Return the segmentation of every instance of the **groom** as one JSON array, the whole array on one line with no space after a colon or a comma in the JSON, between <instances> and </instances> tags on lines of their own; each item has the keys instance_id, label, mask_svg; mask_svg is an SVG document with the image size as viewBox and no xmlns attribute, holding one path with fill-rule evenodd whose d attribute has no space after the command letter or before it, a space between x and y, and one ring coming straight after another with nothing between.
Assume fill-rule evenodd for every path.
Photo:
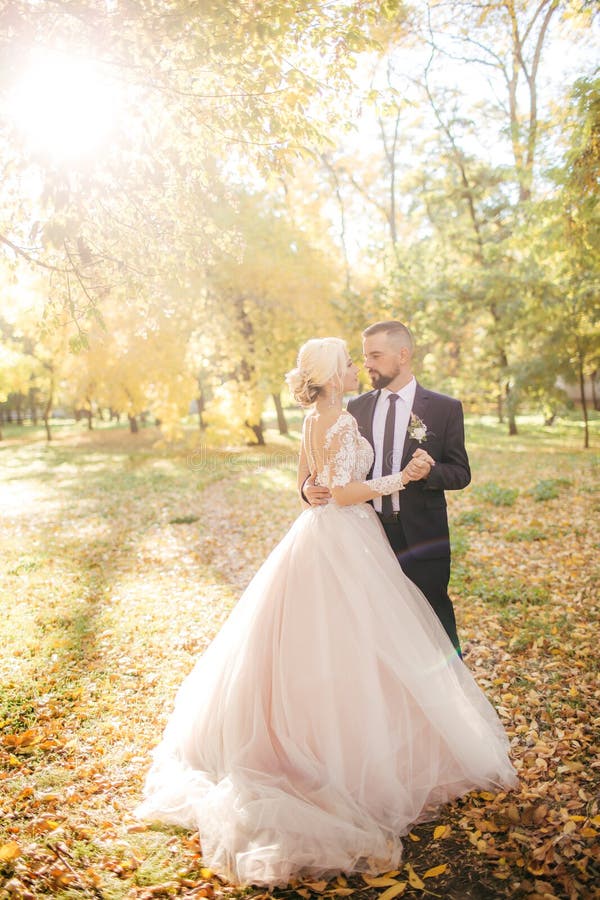
<instances>
[{"instance_id":1,"label":"groom","mask_svg":"<svg viewBox=\"0 0 600 900\"><path fill-rule=\"evenodd\" d=\"M471 476L465 444L462 406L458 400L425 389L417 383L412 371L413 341L408 327L397 321L383 321L370 326L363 332L364 359L374 390L350 400L347 409L356 419L361 433L371 444L375 452L375 461L369 478L396 473L406 467L412 480L402 493L372 500L391 545L405 574L420 588L440 620L457 651L461 655L453 606L448 594L450 571L450 542L444 490L460 490L469 484ZM329 491L308 481L302 490L311 506L325 503L330 496Z\"/></svg>"}]
</instances>

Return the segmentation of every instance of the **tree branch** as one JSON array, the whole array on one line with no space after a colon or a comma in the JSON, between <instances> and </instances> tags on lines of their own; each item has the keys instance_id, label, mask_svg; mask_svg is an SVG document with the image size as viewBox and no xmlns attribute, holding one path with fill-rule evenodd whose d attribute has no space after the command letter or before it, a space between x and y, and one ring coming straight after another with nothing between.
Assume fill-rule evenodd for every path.
<instances>
[{"instance_id":1,"label":"tree branch","mask_svg":"<svg viewBox=\"0 0 600 900\"><path fill-rule=\"evenodd\" d=\"M68 272L68 269L56 266L45 262L33 256L28 252L14 243L4 235L0 234L0 242L7 246L16 254L27 260L30 263L48 270L64 274Z\"/></svg>"}]
</instances>

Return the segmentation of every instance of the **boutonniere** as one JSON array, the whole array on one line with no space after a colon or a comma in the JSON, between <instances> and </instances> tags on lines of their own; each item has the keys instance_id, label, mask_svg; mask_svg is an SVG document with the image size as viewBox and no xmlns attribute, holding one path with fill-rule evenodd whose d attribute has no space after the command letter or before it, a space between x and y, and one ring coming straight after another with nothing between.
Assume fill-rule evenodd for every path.
<instances>
[{"instance_id":1,"label":"boutonniere","mask_svg":"<svg viewBox=\"0 0 600 900\"><path fill-rule=\"evenodd\" d=\"M408 434L410 438L415 440L419 443L426 442L427 438L427 425L415 414L411 412L408 430Z\"/></svg>"}]
</instances>

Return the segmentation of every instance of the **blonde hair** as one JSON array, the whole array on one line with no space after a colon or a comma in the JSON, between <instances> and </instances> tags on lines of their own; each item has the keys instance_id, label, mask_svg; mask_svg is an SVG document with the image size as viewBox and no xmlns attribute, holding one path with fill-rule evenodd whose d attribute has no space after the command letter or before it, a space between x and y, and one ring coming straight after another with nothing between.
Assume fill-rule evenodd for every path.
<instances>
[{"instance_id":1,"label":"blonde hair","mask_svg":"<svg viewBox=\"0 0 600 900\"><path fill-rule=\"evenodd\" d=\"M315 403L325 384L337 375L341 382L345 368L348 354L346 342L339 338L329 337L312 339L306 342L299 350L296 367L286 374L285 379L294 398L301 406L308 407Z\"/></svg>"}]
</instances>

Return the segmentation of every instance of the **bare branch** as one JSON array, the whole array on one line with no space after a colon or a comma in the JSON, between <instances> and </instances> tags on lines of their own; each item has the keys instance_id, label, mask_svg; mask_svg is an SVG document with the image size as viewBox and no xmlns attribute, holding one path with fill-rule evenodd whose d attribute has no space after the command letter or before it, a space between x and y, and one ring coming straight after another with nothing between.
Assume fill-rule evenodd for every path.
<instances>
[{"instance_id":1,"label":"bare branch","mask_svg":"<svg viewBox=\"0 0 600 900\"><path fill-rule=\"evenodd\" d=\"M340 237L344 259L345 273L345 280L346 290L349 291L351 287L351 271L347 249L346 236L346 228L345 209L343 199L341 193L341 188L339 178L336 169L328 159L324 152L321 156L321 160L331 175L340 212Z\"/></svg>"},{"instance_id":2,"label":"bare branch","mask_svg":"<svg viewBox=\"0 0 600 900\"><path fill-rule=\"evenodd\" d=\"M63 274L67 273L68 269L47 263L32 255L28 252L14 243L4 235L0 234L0 242L6 245L16 254L27 260L30 264L55 272L59 272Z\"/></svg>"},{"instance_id":3,"label":"bare branch","mask_svg":"<svg viewBox=\"0 0 600 900\"><path fill-rule=\"evenodd\" d=\"M477 244L477 260L483 264L483 240L480 222L478 218L473 196L473 189L468 176L464 161L464 157L457 145L449 125L442 118L429 87L429 72L433 59L433 52L426 66L424 87L436 119L447 138L452 150L452 154L458 169L464 190L464 195L468 205L469 213Z\"/></svg>"}]
</instances>

